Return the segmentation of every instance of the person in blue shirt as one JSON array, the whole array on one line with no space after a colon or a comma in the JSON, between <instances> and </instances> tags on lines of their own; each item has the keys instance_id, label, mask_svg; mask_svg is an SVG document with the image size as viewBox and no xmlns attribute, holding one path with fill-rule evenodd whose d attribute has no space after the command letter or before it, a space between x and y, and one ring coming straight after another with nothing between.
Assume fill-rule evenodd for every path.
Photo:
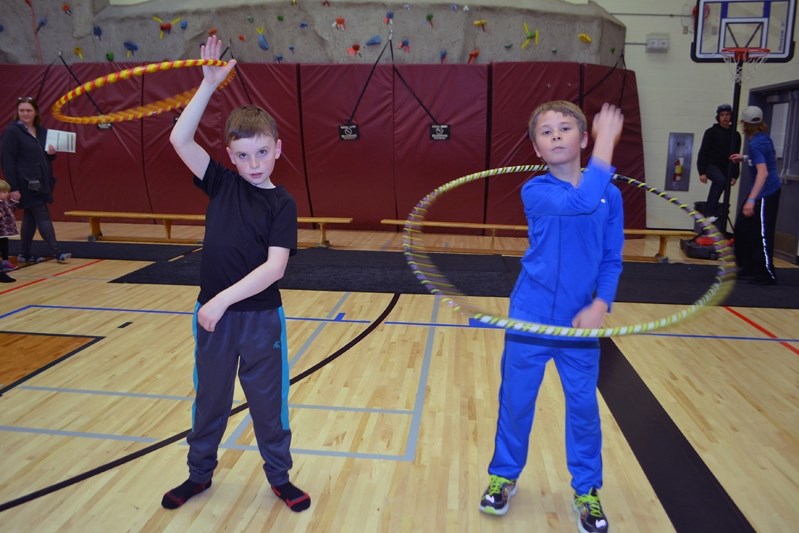
<instances>
[{"instance_id":1,"label":"person in blue shirt","mask_svg":"<svg viewBox=\"0 0 799 533\"><path fill-rule=\"evenodd\" d=\"M746 161L755 168L755 176L751 187L742 204L736 221L734 248L739 277L744 278L751 277L753 283L761 285L777 285L777 277L773 262L774 241L781 188L781 184L777 169L776 154L772 140L766 132L769 126L763 121L763 112L758 106L749 106L743 110L741 116L745 135L748 140L748 156L736 152L729 157L733 162Z\"/></svg>"},{"instance_id":2,"label":"person in blue shirt","mask_svg":"<svg viewBox=\"0 0 799 533\"><path fill-rule=\"evenodd\" d=\"M532 113L528 129L536 154L547 163L550 173L528 180L523 186L521 195L528 224L529 247L521 260L522 269L510 297L509 316L514 319L546 324L582 328L600 328L613 302L622 268L623 228L623 209L621 192L610 182L615 170L611 165L612 154L623 129L623 116L617 107L605 104L593 120L594 150L586 169L581 170L581 153L588 143L586 120L581 110L569 101L553 101L542 104ZM550 337L507 330L502 360L498 418L494 454L488 469L490 480L480 502L480 510L491 515L504 515L517 488L517 481L527 460L529 436L532 428L536 399L548 361L553 360L561 379L566 405L566 453L580 532L607 532L609 526L596 491L602 486L601 431L596 387L598 378L600 353L598 339Z\"/></svg>"}]
</instances>

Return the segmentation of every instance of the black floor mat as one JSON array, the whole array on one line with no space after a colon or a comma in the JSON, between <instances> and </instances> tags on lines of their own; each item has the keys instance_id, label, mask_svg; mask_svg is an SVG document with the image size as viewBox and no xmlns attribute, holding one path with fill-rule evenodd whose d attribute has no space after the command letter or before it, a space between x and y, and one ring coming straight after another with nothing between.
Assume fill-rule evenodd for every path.
<instances>
[{"instance_id":1,"label":"black floor mat","mask_svg":"<svg viewBox=\"0 0 799 533\"><path fill-rule=\"evenodd\" d=\"M411 272L401 252L376 252L318 249L303 249L290 259L286 273L280 284L281 288L290 289L421 294L427 291ZM717 268L713 265L671 264L626 262L615 301L685 305L691 304L700 298L714 281ZM433 261L454 285L469 296L509 296L520 268L519 258L494 255L430 254ZM779 269L780 284L776 286L758 286L739 280L724 304L738 307L799 308L799 269ZM171 262L158 262L115 280L119 283L135 283L189 285L199 285L199 263L202 253L195 253Z\"/></svg>"},{"instance_id":2,"label":"black floor mat","mask_svg":"<svg viewBox=\"0 0 799 533\"><path fill-rule=\"evenodd\" d=\"M59 242L59 246L62 252L69 252L76 258L106 259L148 261L166 261L191 252L199 248L199 245L147 244L98 242ZM36 240L32 243L31 256L48 257L52 255L50 249L44 242ZM9 253L13 258L19 254L20 240L9 240Z\"/></svg>"}]
</instances>

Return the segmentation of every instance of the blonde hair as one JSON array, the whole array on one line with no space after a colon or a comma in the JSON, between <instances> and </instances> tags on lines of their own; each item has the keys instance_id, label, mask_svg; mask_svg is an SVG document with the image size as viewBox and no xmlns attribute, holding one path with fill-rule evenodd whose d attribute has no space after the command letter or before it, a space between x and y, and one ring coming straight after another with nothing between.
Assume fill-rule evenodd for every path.
<instances>
[{"instance_id":1,"label":"blonde hair","mask_svg":"<svg viewBox=\"0 0 799 533\"><path fill-rule=\"evenodd\" d=\"M7 181L0 179L0 192L10 192L11 190L10 184Z\"/></svg>"},{"instance_id":2,"label":"blonde hair","mask_svg":"<svg viewBox=\"0 0 799 533\"><path fill-rule=\"evenodd\" d=\"M578 106L570 102L563 100L556 100L543 103L536 108L531 115L528 125L528 134L531 140L535 141L535 130L538 121L541 115L547 112L552 111L560 113L565 116L570 116L576 119L578 125L580 134L584 133L587 128L587 124L585 116Z\"/></svg>"},{"instance_id":3,"label":"blonde hair","mask_svg":"<svg viewBox=\"0 0 799 533\"><path fill-rule=\"evenodd\" d=\"M277 124L273 117L263 109L254 105L245 105L237 108L233 110L227 120L225 128L225 138L227 146L234 140L256 137L260 135L271 136L276 142L279 138Z\"/></svg>"}]
</instances>

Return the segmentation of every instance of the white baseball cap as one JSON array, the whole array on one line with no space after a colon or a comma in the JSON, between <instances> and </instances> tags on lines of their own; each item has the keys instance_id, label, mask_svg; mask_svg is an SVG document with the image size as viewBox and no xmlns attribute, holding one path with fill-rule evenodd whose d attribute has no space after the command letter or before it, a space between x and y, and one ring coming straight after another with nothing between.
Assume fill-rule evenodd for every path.
<instances>
[{"instance_id":1,"label":"white baseball cap","mask_svg":"<svg viewBox=\"0 0 799 533\"><path fill-rule=\"evenodd\" d=\"M755 106L748 106L742 111L741 116L742 120L747 123L754 124L758 124L763 122L763 112L759 107Z\"/></svg>"}]
</instances>

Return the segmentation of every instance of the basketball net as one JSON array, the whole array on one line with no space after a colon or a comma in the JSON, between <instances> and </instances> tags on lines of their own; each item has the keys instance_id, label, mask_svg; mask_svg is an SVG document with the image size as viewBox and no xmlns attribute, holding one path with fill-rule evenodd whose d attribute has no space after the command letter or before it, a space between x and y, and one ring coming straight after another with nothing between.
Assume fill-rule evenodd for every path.
<instances>
[{"instance_id":1,"label":"basketball net","mask_svg":"<svg viewBox=\"0 0 799 533\"><path fill-rule=\"evenodd\" d=\"M730 71L731 76L736 84L740 85L743 80L747 80L752 78L760 65L767 59L770 51L768 48L742 48L733 47L721 49L721 54Z\"/></svg>"}]
</instances>

